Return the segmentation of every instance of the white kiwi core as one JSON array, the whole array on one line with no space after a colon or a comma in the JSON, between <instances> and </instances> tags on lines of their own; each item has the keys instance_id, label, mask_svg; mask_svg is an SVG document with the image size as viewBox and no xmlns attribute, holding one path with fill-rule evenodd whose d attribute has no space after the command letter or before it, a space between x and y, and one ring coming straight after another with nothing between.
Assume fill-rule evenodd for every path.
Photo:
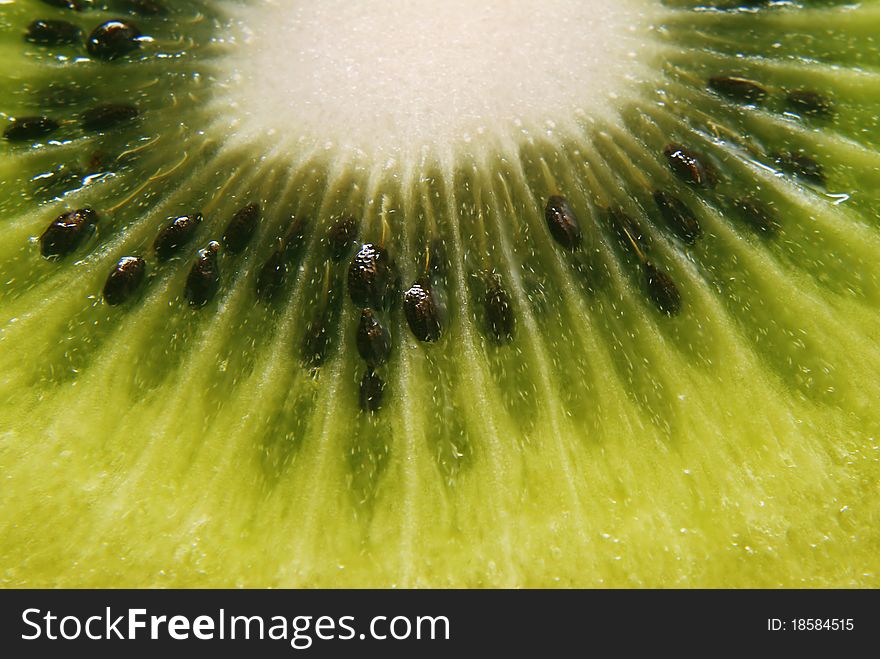
<instances>
[{"instance_id":1,"label":"white kiwi core","mask_svg":"<svg viewBox=\"0 0 880 659\"><path fill-rule=\"evenodd\" d=\"M281 149L298 145L392 159L408 154L472 143L478 136L494 132L502 141L531 130L554 131L570 122L612 117L621 100L651 68L652 31L658 3L636 0L500 0L478 3L466 0L373 0L366 2L339 0L266 0L230 5L227 48L220 60L216 81L225 91L218 96L228 140L237 138L250 144L263 140Z\"/></svg>"}]
</instances>

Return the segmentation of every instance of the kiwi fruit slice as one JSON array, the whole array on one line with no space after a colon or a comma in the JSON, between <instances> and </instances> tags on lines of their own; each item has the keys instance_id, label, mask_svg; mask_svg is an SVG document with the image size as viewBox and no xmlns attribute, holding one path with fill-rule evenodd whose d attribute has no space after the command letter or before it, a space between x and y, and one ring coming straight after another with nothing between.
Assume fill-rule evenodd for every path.
<instances>
[{"instance_id":1,"label":"kiwi fruit slice","mask_svg":"<svg viewBox=\"0 0 880 659\"><path fill-rule=\"evenodd\" d=\"M371 2L19 1L1 7L3 116L0 260L0 583L6 586L877 586L880 567L880 384L880 211L880 11L875 3L616 0L494 3Z\"/></svg>"}]
</instances>

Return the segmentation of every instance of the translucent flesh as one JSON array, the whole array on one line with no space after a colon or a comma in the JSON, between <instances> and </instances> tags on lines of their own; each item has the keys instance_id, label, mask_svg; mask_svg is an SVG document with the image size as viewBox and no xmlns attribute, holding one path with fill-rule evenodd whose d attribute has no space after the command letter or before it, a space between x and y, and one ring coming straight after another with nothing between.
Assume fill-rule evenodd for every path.
<instances>
[{"instance_id":1,"label":"translucent flesh","mask_svg":"<svg viewBox=\"0 0 880 659\"><path fill-rule=\"evenodd\" d=\"M222 20L181 7L168 18L138 19L157 40L127 62L62 61L79 51L22 46L21 27L34 18L37 3L15 2L0 10L5 113L73 116L97 99L136 101L143 116L125 129L90 138L65 125L54 142L27 147L4 144L0 167L0 401L0 583L9 586L877 586L880 563L878 351L880 145L880 14L875 7L817 3L741 11L665 9L652 40L654 78L637 80L614 120L554 116L554 131L527 124L514 140L492 135L389 167L361 154L306 148L267 153L223 140L212 83L226 44L209 42ZM407 286L423 272L428 239L441 238L451 265L437 288L447 307L442 339L434 345L415 341L398 306L385 316L394 338L384 406L376 416L359 412L357 385L365 369L353 342L359 314L344 292L345 262L327 267L323 239L331 221L349 212L360 219L361 240L386 241ZM195 250L220 234L235 210L257 199L266 216L246 253L221 255L222 285L217 299L202 310L189 309L182 291ZM685 301L679 317L661 316L646 295L641 266L608 229L603 208L621 205L646 230L652 260L673 275ZM307 219L306 243L275 305L257 303L254 279L293 214ZM99 232L70 257L54 262L41 259L36 239L61 210L87 205L103 212ZM36 192L32 179L64 162L82 166L96 151L129 154L106 175L58 200ZM723 177L715 192L691 189L671 176L661 152L672 141L709 153ZM105 306L99 293L112 264L128 253L148 255L150 278L138 299L120 307ZM500 272L515 311L517 329L511 344L497 346L484 332L483 272ZM300 351L307 324L325 297L328 276L344 302L331 317L329 358L319 369L305 368ZM206 217L190 250L160 267L149 248L167 217L202 210ZM672 190L698 214L705 236L690 248L666 230L650 197L654 187ZM547 232L543 209L547 196L562 193L581 219L585 246L573 254L559 248ZM735 74L759 80L773 95L765 108L743 107L706 90L706 77ZM814 89L833 97L837 114L827 121L785 115L779 104L789 88ZM825 166L825 187L774 171L767 152L803 149ZM758 236L737 218L729 202L749 193L774 209L782 228L773 238ZM51 108L43 92L63 82L77 90L66 109ZM100 21L101 12L71 15L56 12L86 28Z\"/></svg>"}]
</instances>

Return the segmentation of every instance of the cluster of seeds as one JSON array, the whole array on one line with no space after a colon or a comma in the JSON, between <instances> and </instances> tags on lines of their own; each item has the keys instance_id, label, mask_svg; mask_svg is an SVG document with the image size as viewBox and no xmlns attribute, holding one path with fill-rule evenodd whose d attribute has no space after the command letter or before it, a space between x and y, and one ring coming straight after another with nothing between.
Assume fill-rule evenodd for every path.
<instances>
[{"instance_id":1,"label":"cluster of seeds","mask_svg":"<svg viewBox=\"0 0 880 659\"><path fill-rule=\"evenodd\" d=\"M339 314L340 265L353 252L347 268L347 288L351 302L361 310L356 333L356 348L366 367L359 386L360 407L366 412L377 412L382 405L385 383L379 372L390 358L393 342L387 318L400 301L412 336L424 343L438 342L443 333L442 310L433 289L444 273L445 255L440 240L434 240L426 251L424 272L403 292L396 263L381 242L358 242L359 222L349 215L334 222L322 241L327 253L323 293L313 319L308 323L302 345L303 360L309 367L321 367L327 355L331 333ZM220 249L233 256L242 253L253 239L263 214L259 203L248 203L233 214L220 237L198 250L186 280L184 295L193 308L205 307L214 297L220 286ZM650 247L637 221L618 206L610 206L602 212L619 245L637 258L643 272L647 295L662 314L676 316L682 308L682 295L671 276L649 259ZM256 275L256 297L270 304L282 290L291 261L303 243L306 222L293 217L284 236L277 238L277 244ZM64 213L52 222L40 238L43 256L56 258L72 253L95 226L100 216L91 208L83 208ZM507 343L515 332L516 318L500 273L486 272L483 301L488 334L498 343ZM670 144L662 151L672 174L695 189L711 193L720 177L707 157L681 144ZM704 233L695 213L670 190L655 190L652 194L661 221L679 239L692 246ZM581 250L583 242L581 223L565 196L553 195L546 200L545 219L550 237L569 253ZM146 280L147 264L142 256L123 256L108 275L103 292L107 305L119 305L131 299ZM160 265L180 253L193 239L203 220L201 212L169 218L152 243L155 259ZM758 232L771 234L779 228L776 220L765 206L754 199L736 198L732 204L744 220Z\"/></svg>"},{"instance_id":2,"label":"cluster of seeds","mask_svg":"<svg viewBox=\"0 0 880 659\"><path fill-rule=\"evenodd\" d=\"M219 256L221 249L221 243L212 239L204 248L199 249L187 277L184 293L190 305L197 308L207 305L215 296L220 284ZM108 275L103 292L105 302L112 306L123 304L132 298L146 278L147 269L146 260L140 256L123 256ZM169 218L158 233L153 243L153 253L158 264L163 264L175 256L194 239L197 230L204 220L201 212ZM234 255L243 251L253 236L260 218L260 206L251 202L235 213L227 226L222 239L227 252ZM94 225L97 219L96 214L88 208L63 216L53 223L41 239L44 255L62 255L56 248L55 254L48 254L47 244L56 233L63 232L65 246L74 241L78 243L85 224ZM73 216L77 223L65 218Z\"/></svg>"},{"instance_id":3,"label":"cluster of seeds","mask_svg":"<svg viewBox=\"0 0 880 659\"><path fill-rule=\"evenodd\" d=\"M133 119L140 115L137 107L131 104L123 103L108 103L97 105L82 113L79 119L79 125L83 131L92 133L106 131ZM25 116L14 118L4 130L4 137L11 142L30 142L48 136L56 131L64 124L75 120L61 120L44 116Z\"/></svg>"},{"instance_id":4,"label":"cluster of seeds","mask_svg":"<svg viewBox=\"0 0 880 659\"><path fill-rule=\"evenodd\" d=\"M128 19L118 18L109 20L98 25L90 32L83 42L83 31L73 23L63 20L39 19L32 22L27 28L25 39L32 43L45 46L66 46L83 44L88 54L94 58L107 61L117 59L138 49L144 36L136 25Z\"/></svg>"},{"instance_id":5,"label":"cluster of seeds","mask_svg":"<svg viewBox=\"0 0 880 659\"><path fill-rule=\"evenodd\" d=\"M727 99L747 105L764 106L774 96L767 88L756 81L741 77L733 76L715 76L708 80L707 85L710 89ZM788 110L801 115L818 118L831 118L834 114L834 105L830 98L814 90L796 89L782 92L784 107Z\"/></svg>"},{"instance_id":6,"label":"cluster of seeds","mask_svg":"<svg viewBox=\"0 0 880 659\"><path fill-rule=\"evenodd\" d=\"M605 213L611 228L623 247L632 251L641 263L644 273L649 297L660 311L670 316L677 315L681 308L681 297L678 289L671 277L664 271L655 266L646 256L647 248L642 237L642 233L634 219L618 207L610 207ZM545 208L545 218L551 234L561 246L572 252L580 249L582 240L580 222L565 197L556 195L549 198ZM665 204L666 212L674 219L673 226L691 227L688 236L699 235L699 224L684 204L667 193L659 192L654 195Z\"/></svg>"},{"instance_id":7,"label":"cluster of seeds","mask_svg":"<svg viewBox=\"0 0 880 659\"><path fill-rule=\"evenodd\" d=\"M318 369L326 360L346 289L352 304L359 310L354 342L365 367L359 386L360 408L372 414L381 408L386 384L381 375L391 356L393 345L391 317L399 308L414 339L424 343L438 342L444 335L445 309L437 290L442 290L447 264L443 240L438 235L427 241L423 268L408 287L402 287L397 264L385 246L385 228L381 240L363 243L359 237L360 223L354 216L336 218L320 241L325 252L322 293L305 328L300 349L305 366ZM243 253L254 238L264 213L259 203L248 203L232 214L223 231L192 254L183 294L191 308L208 306L221 287L221 260ZM602 225L615 237L616 245L639 264L648 300L666 317L680 314L683 302L678 285L662 266L638 220L618 205L610 204L600 210ZM24 39L40 46L81 46L96 60L111 61L134 53L145 39L138 27L126 19L113 19L96 26L87 36L74 23L48 19L31 22ZM83 132L99 133L124 125L138 117L139 109L130 103L96 104L72 120L30 115L12 119L3 134L9 142L29 142L49 136L66 123L77 122ZM256 298L265 304L273 304L283 291L292 264L304 245L308 223L293 216L255 276ZM74 252L95 230L104 212L85 207L66 211L54 219L39 238L42 256L56 260ZM486 335L500 346L511 341L516 331L516 313L502 274L487 267L481 271L482 291L480 295ZM673 176L701 195L717 195L723 177L711 159L690 145L670 142L661 153ZM687 246L693 246L704 234L697 215L672 187L651 190L657 222ZM157 268L182 253L193 243L205 218L198 212L166 218L151 246ZM584 249L584 228L567 198L556 193L545 200L544 215L549 236L569 255ZM127 254L115 264L104 283L103 300L112 307L132 300L148 280L147 257ZM707 88L731 102L759 106L770 103L775 94L755 81L735 76L719 76L708 79ZM779 222L770 209L754 196L733 196L724 204L755 232L770 236L779 230ZM824 170L814 159L801 152L775 151L760 154L782 172L819 185L825 182ZM786 110L816 119L831 117L835 110L829 98L811 90L789 90L781 101ZM129 11L140 14L162 13L163 5L153 0L137 0L123 4ZM48 4L81 12L92 4L77 0L43 0Z\"/></svg>"},{"instance_id":8,"label":"cluster of seeds","mask_svg":"<svg viewBox=\"0 0 880 659\"><path fill-rule=\"evenodd\" d=\"M381 407L385 384L376 370L388 360L392 344L391 334L385 323L380 320L380 314L391 309L399 288L399 276L394 262L382 244L364 243L354 256L348 270L348 292L353 303L362 308L356 335L357 352L366 363L366 369L361 380L359 402L364 411L375 412Z\"/></svg>"},{"instance_id":9,"label":"cluster of seeds","mask_svg":"<svg viewBox=\"0 0 880 659\"><path fill-rule=\"evenodd\" d=\"M738 76L716 76L707 80L707 87L720 96L733 103L770 109L776 108L785 113L792 113L802 118L825 122L835 116L834 102L827 96L814 90L800 89L773 91L756 81ZM824 185L826 180L824 169L815 159L805 153L782 150L772 150L767 153L757 154L783 172L800 178L807 182L817 185Z\"/></svg>"},{"instance_id":10,"label":"cluster of seeds","mask_svg":"<svg viewBox=\"0 0 880 659\"><path fill-rule=\"evenodd\" d=\"M64 20L44 19L35 20L27 27L24 38L28 42L42 46L69 46L80 44L92 58L105 61L114 60L136 50L144 37L136 25L127 19L120 18L103 22L95 27L83 41L83 30L74 24ZM77 118L60 118L41 115L14 117L4 129L4 137L10 142L31 142L50 136L66 124L77 123L84 132L91 133L107 131L136 118L139 114L138 108L130 103L105 103L93 107L84 112ZM126 2L126 9L138 13L157 13L162 10L159 2L145 1ZM46 4L81 12L91 5L77 0L43 0Z\"/></svg>"},{"instance_id":11,"label":"cluster of seeds","mask_svg":"<svg viewBox=\"0 0 880 659\"><path fill-rule=\"evenodd\" d=\"M642 267L648 296L662 313L673 317L681 311L682 301L680 291L671 276L648 259L648 245L636 221L619 207L611 206L604 211L612 231L622 248L634 254ZM714 194L721 176L708 157L683 144L670 143L663 150L663 155L670 171L681 181L701 194ZM694 212L672 190L654 190L652 194L660 219L667 229L687 245L694 245L704 232ZM580 222L566 198L560 195L549 197L545 207L545 218L550 234L559 245L571 252L579 250L583 241ZM719 76L708 79L707 87L732 102L758 106L768 103L772 93L755 81L740 77ZM785 151L771 151L760 155L780 171L816 185L824 185L826 179L823 167L811 157L801 152ZM738 218L757 233L772 237L780 228L779 220L767 205L753 196L735 196L729 200L729 206ZM826 119L834 115L834 107L830 99L817 91L798 89L784 92L783 107L804 117Z\"/></svg>"}]
</instances>

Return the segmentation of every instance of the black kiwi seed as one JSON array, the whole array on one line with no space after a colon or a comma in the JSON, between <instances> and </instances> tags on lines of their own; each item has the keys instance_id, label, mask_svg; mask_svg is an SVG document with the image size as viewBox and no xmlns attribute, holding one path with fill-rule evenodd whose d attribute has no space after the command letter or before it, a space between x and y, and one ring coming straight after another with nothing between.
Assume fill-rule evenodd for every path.
<instances>
[{"instance_id":1,"label":"black kiwi seed","mask_svg":"<svg viewBox=\"0 0 880 659\"><path fill-rule=\"evenodd\" d=\"M655 191L653 195L654 200L667 227L679 238L689 245L693 245L702 235L702 227L694 214L687 205L671 193L663 191Z\"/></svg>"},{"instance_id":2,"label":"black kiwi seed","mask_svg":"<svg viewBox=\"0 0 880 659\"><path fill-rule=\"evenodd\" d=\"M203 218L202 214L198 213L193 215L181 216L171 219L169 224L160 231L153 244L154 250L159 261L165 261L172 257L178 250L193 238L197 228Z\"/></svg>"},{"instance_id":3,"label":"black kiwi seed","mask_svg":"<svg viewBox=\"0 0 880 659\"><path fill-rule=\"evenodd\" d=\"M229 252L236 254L240 253L247 247L255 232L261 217L260 205L256 203L250 203L236 212L227 226L223 236L223 243Z\"/></svg>"},{"instance_id":4,"label":"black kiwi seed","mask_svg":"<svg viewBox=\"0 0 880 659\"><path fill-rule=\"evenodd\" d=\"M733 100L748 104L759 104L766 100L768 94L766 90L754 81L739 77L718 76L710 78L708 82L709 88L721 95Z\"/></svg>"},{"instance_id":5,"label":"black kiwi seed","mask_svg":"<svg viewBox=\"0 0 880 659\"><path fill-rule=\"evenodd\" d=\"M663 313L669 316L677 315L681 308L681 295L676 285L670 276L647 261L644 266L647 283L648 293L655 306Z\"/></svg>"},{"instance_id":6,"label":"black kiwi seed","mask_svg":"<svg viewBox=\"0 0 880 659\"><path fill-rule=\"evenodd\" d=\"M280 240L279 246L275 248L258 273L256 288L257 298L264 302L269 302L275 298L283 286L287 273L287 266L286 247Z\"/></svg>"},{"instance_id":7,"label":"black kiwi seed","mask_svg":"<svg viewBox=\"0 0 880 659\"><path fill-rule=\"evenodd\" d=\"M361 410L365 412L375 413L381 408L385 385L384 381L369 367L365 372L360 384L359 393L359 401Z\"/></svg>"},{"instance_id":8,"label":"black kiwi seed","mask_svg":"<svg viewBox=\"0 0 880 659\"><path fill-rule=\"evenodd\" d=\"M186 282L185 293L190 305L194 307L200 307L206 305L215 295L219 287L220 275L218 261L218 255L221 245L215 241L211 241L206 248L199 250L198 256L190 271Z\"/></svg>"},{"instance_id":9,"label":"black kiwi seed","mask_svg":"<svg viewBox=\"0 0 880 659\"><path fill-rule=\"evenodd\" d=\"M75 250L98 221L99 217L97 212L90 208L82 208L61 215L54 220L40 237L41 252L44 257L64 256Z\"/></svg>"},{"instance_id":10,"label":"black kiwi seed","mask_svg":"<svg viewBox=\"0 0 880 659\"><path fill-rule=\"evenodd\" d=\"M126 302L139 287L144 280L146 273L146 262L141 257L127 256L119 260L107 278L103 291L104 300L109 305L114 306Z\"/></svg>"},{"instance_id":11,"label":"black kiwi seed","mask_svg":"<svg viewBox=\"0 0 880 659\"><path fill-rule=\"evenodd\" d=\"M773 235L779 230L779 224L774 215L766 205L752 198L745 197L734 200L734 206L741 218L745 220L755 231L768 236Z\"/></svg>"},{"instance_id":12,"label":"black kiwi seed","mask_svg":"<svg viewBox=\"0 0 880 659\"><path fill-rule=\"evenodd\" d=\"M84 130L92 132L107 130L127 121L131 120L137 117L139 113L138 109L134 105L122 103L115 103L113 104L102 104L89 109L82 114L81 124Z\"/></svg>"},{"instance_id":13,"label":"black kiwi seed","mask_svg":"<svg viewBox=\"0 0 880 659\"><path fill-rule=\"evenodd\" d=\"M581 229L576 215L565 198L558 195L549 197L545 210L545 217L550 233L557 243L570 250L575 250L580 246L582 239Z\"/></svg>"},{"instance_id":14,"label":"black kiwi seed","mask_svg":"<svg viewBox=\"0 0 880 659\"><path fill-rule=\"evenodd\" d=\"M810 182L820 185L825 184L825 174L822 165L812 158L801 153L791 152L777 152L770 154L770 156L778 168L786 173L800 177Z\"/></svg>"},{"instance_id":15,"label":"black kiwi seed","mask_svg":"<svg viewBox=\"0 0 880 659\"><path fill-rule=\"evenodd\" d=\"M714 186L717 178L713 170L704 157L681 145L671 144L665 147L664 151L669 167L677 177L685 182L698 187L710 188Z\"/></svg>"},{"instance_id":16,"label":"black kiwi seed","mask_svg":"<svg viewBox=\"0 0 880 659\"><path fill-rule=\"evenodd\" d=\"M441 335L441 325L436 298L428 283L423 280L419 280L408 289L404 296L404 309L406 318L412 332L417 339L424 342L433 342L439 339Z\"/></svg>"},{"instance_id":17,"label":"black kiwi seed","mask_svg":"<svg viewBox=\"0 0 880 659\"><path fill-rule=\"evenodd\" d=\"M638 223L628 214L619 207L612 207L608 209L608 215L610 223L616 237L623 248L629 251L633 251L634 245L643 252L647 250L647 240Z\"/></svg>"},{"instance_id":18,"label":"black kiwi seed","mask_svg":"<svg viewBox=\"0 0 880 659\"><path fill-rule=\"evenodd\" d=\"M830 98L817 92L808 90L792 90L787 93L786 98L786 102L789 108L800 114L816 117L830 117L834 112L834 108L833 103Z\"/></svg>"},{"instance_id":19,"label":"black kiwi seed","mask_svg":"<svg viewBox=\"0 0 880 659\"><path fill-rule=\"evenodd\" d=\"M339 261L344 258L354 243L356 238L358 225L357 221L352 216L346 216L337 221L330 229L327 235L327 243L330 256L335 261Z\"/></svg>"},{"instance_id":20,"label":"black kiwi seed","mask_svg":"<svg viewBox=\"0 0 880 659\"><path fill-rule=\"evenodd\" d=\"M371 309L363 309L361 315L356 335L356 343L358 351L363 360L372 368L376 367L386 362L390 354L391 346L391 336L388 330L376 317Z\"/></svg>"},{"instance_id":21,"label":"black kiwi seed","mask_svg":"<svg viewBox=\"0 0 880 659\"><path fill-rule=\"evenodd\" d=\"M132 23L124 19L113 19L102 24L95 28L89 36L87 42L87 50L90 55L105 60L111 60L125 55L139 48L139 39L142 35L139 29Z\"/></svg>"},{"instance_id":22,"label":"black kiwi seed","mask_svg":"<svg viewBox=\"0 0 880 659\"><path fill-rule=\"evenodd\" d=\"M82 11L88 6L88 2L81 0L42 0L43 3L51 6L69 9L77 11Z\"/></svg>"},{"instance_id":23,"label":"black kiwi seed","mask_svg":"<svg viewBox=\"0 0 880 659\"><path fill-rule=\"evenodd\" d=\"M56 120L43 116L28 116L14 119L4 130L4 137L11 141L24 141L33 140L47 135L58 129L60 124Z\"/></svg>"},{"instance_id":24,"label":"black kiwi seed","mask_svg":"<svg viewBox=\"0 0 880 659\"><path fill-rule=\"evenodd\" d=\"M484 304L489 332L496 342L501 344L509 342L514 335L516 322L510 298L504 287L500 274L491 274L489 280L484 299Z\"/></svg>"},{"instance_id":25,"label":"black kiwi seed","mask_svg":"<svg viewBox=\"0 0 880 659\"><path fill-rule=\"evenodd\" d=\"M367 243L362 245L353 258L348 271L348 288L351 299L358 306L365 307L386 308L395 290L396 275L393 262L385 249L372 243Z\"/></svg>"},{"instance_id":26,"label":"black kiwi seed","mask_svg":"<svg viewBox=\"0 0 880 659\"><path fill-rule=\"evenodd\" d=\"M80 40L82 33L79 27L66 21L60 20L34 20L28 27L25 38L29 42L42 45L66 45L75 43Z\"/></svg>"}]
</instances>

